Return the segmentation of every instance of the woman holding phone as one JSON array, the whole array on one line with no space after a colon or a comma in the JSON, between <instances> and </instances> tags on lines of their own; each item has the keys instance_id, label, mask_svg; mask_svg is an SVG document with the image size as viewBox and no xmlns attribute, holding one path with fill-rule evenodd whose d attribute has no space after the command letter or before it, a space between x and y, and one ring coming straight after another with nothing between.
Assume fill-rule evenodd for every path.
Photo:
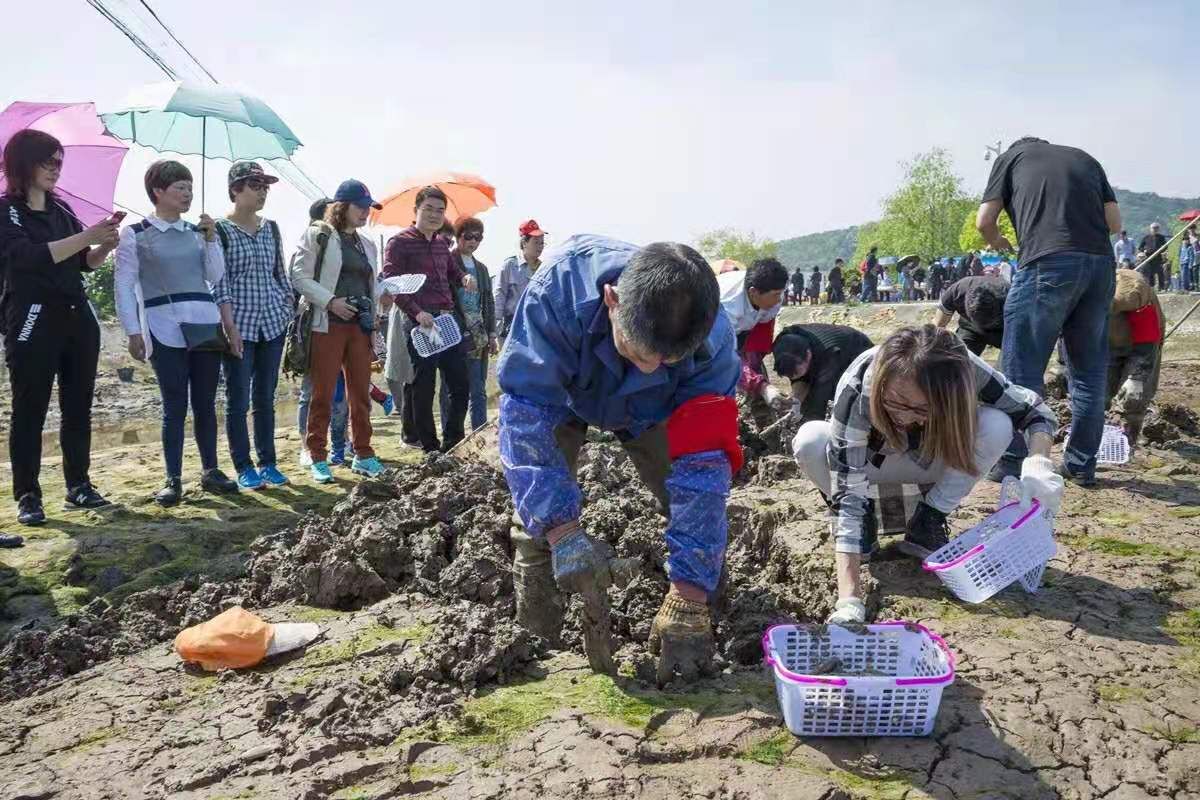
<instances>
[{"instance_id":1,"label":"woman holding phone","mask_svg":"<svg viewBox=\"0 0 1200 800\"><path fill-rule=\"evenodd\" d=\"M13 495L18 504L18 522L34 526L46 521L39 478L43 427L56 377L58 381L61 414L60 437L66 492L65 510L95 509L110 505L90 483L91 410L100 349L100 328L85 292L83 274L99 266L118 243L117 219L109 218L85 229L56 190L65 154L59 141L48 133L26 129L15 134L5 146L2 166L8 189L0 200L0 325L3 333L12 400L9 449L13 475Z\"/></svg>"}]
</instances>

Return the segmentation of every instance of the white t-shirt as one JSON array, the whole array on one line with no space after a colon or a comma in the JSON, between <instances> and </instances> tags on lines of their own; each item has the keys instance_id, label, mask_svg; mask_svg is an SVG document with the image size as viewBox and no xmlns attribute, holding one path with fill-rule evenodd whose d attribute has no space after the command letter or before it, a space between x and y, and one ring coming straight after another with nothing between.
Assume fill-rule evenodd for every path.
<instances>
[{"instance_id":1,"label":"white t-shirt","mask_svg":"<svg viewBox=\"0 0 1200 800\"><path fill-rule=\"evenodd\" d=\"M717 276L720 292L720 301L723 309L733 325L736 334L747 332L759 324L775 319L781 311L782 302L768 309L755 309L751 303L745 288L746 271L736 270Z\"/></svg>"}]
</instances>

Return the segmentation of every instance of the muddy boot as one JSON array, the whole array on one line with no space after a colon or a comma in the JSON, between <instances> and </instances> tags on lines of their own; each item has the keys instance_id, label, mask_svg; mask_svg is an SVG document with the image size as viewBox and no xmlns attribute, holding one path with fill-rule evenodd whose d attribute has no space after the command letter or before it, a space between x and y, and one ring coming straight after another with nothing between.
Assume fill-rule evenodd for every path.
<instances>
[{"instance_id":1,"label":"muddy boot","mask_svg":"<svg viewBox=\"0 0 1200 800\"><path fill-rule=\"evenodd\" d=\"M657 683L662 686L674 680L677 672L684 681L691 681L711 671L715 648L709 609L706 604L689 600L679 595L672 586L653 622L648 643L652 653L659 656Z\"/></svg>"},{"instance_id":2,"label":"muddy boot","mask_svg":"<svg viewBox=\"0 0 1200 800\"><path fill-rule=\"evenodd\" d=\"M553 577L550 546L546 541L534 539L521 529L513 527L511 537L515 550L512 568L516 605L516 621L555 648L560 647L564 608L563 597Z\"/></svg>"}]
</instances>

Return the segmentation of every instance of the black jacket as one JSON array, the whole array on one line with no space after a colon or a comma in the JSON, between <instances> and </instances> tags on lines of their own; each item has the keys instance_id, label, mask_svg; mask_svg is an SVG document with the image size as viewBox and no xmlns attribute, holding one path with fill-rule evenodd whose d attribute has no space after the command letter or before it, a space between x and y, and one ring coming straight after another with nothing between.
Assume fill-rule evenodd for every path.
<instances>
[{"instance_id":1,"label":"black jacket","mask_svg":"<svg viewBox=\"0 0 1200 800\"><path fill-rule=\"evenodd\" d=\"M0 270L3 274L0 284L3 288L3 296L13 296L25 301L45 303L74 303L86 301L83 273L91 270L87 263L88 247L56 265L50 253L48 243L70 237L82 231L83 227L63 200L48 195L46 211L32 211L22 198L7 196L0 197Z\"/></svg>"},{"instance_id":2,"label":"black jacket","mask_svg":"<svg viewBox=\"0 0 1200 800\"><path fill-rule=\"evenodd\" d=\"M803 422L825 419L828 405L833 399L838 382L849 365L862 353L874 346L871 340L859 330L850 326L818 323L788 325L778 333L776 341L781 337L791 335L803 336L808 341L812 354L812 358L807 375L793 383L808 383L809 391L802 405Z\"/></svg>"}]
</instances>

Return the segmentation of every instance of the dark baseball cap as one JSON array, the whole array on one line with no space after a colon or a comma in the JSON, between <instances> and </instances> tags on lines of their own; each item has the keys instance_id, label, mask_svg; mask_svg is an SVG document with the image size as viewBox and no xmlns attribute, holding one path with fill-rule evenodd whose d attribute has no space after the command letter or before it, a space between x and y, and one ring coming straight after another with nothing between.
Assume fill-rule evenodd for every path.
<instances>
[{"instance_id":1,"label":"dark baseball cap","mask_svg":"<svg viewBox=\"0 0 1200 800\"><path fill-rule=\"evenodd\" d=\"M309 213L311 222L323 219L328 206L332 201L326 197L318 200L310 205Z\"/></svg>"},{"instance_id":2,"label":"dark baseball cap","mask_svg":"<svg viewBox=\"0 0 1200 800\"><path fill-rule=\"evenodd\" d=\"M372 198L368 189L365 184L358 180L350 179L341 183L335 193L333 200L337 202L345 202L362 207L368 207L378 210L382 210L382 205Z\"/></svg>"},{"instance_id":3,"label":"dark baseball cap","mask_svg":"<svg viewBox=\"0 0 1200 800\"><path fill-rule=\"evenodd\" d=\"M252 179L257 179L267 184L275 184L280 178L265 173L261 165L253 161L237 161L231 167L228 174L228 186L232 187L236 182Z\"/></svg>"}]
</instances>

